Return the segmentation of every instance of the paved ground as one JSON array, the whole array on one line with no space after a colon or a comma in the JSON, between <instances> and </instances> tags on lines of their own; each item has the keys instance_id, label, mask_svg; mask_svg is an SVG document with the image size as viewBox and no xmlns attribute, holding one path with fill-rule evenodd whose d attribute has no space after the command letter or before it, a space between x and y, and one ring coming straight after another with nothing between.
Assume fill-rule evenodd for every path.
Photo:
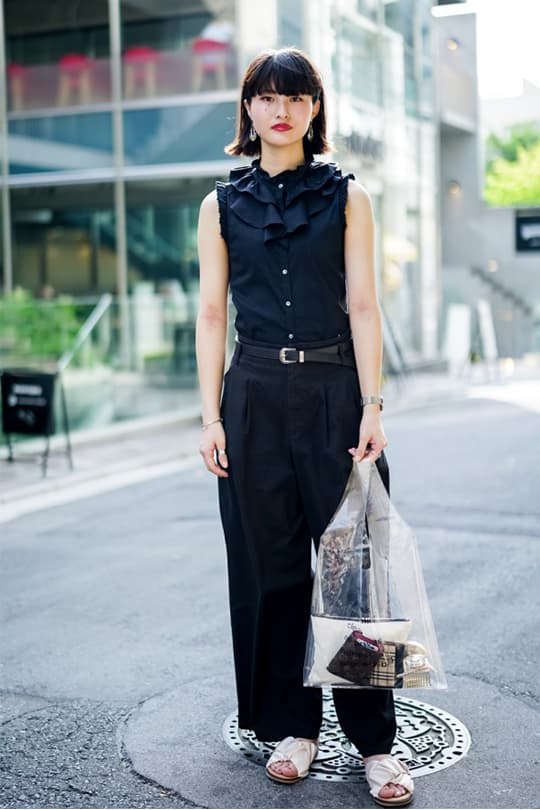
<instances>
[{"instance_id":1,"label":"paved ground","mask_svg":"<svg viewBox=\"0 0 540 810\"><path fill-rule=\"evenodd\" d=\"M66 443L63 434L52 437L47 477L42 476L41 457L45 440L38 438L19 442L15 447L15 463L1 463L7 452L0 456L0 523L42 508L47 508L156 476L181 470L185 467L185 460L197 454L200 435L200 405L190 393L177 410L75 433L72 438L74 463L74 472L70 471L66 453ZM444 374L415 374L406 379L390 379L384 391L387 402L386 412L395 413L417 407L424 407L426 403L443 402L464 396L469 387L467 380L452 378ZM475 369L478 380L483 380L487 374L481 369ZM524 368L521 373L530 380L530 369Z\"/></svg>"},{"instance_id":2,"label":"paved ground","mask_svg":"<svg viewBox=\"0 0 540 810\"><path fill-rule=\"evenodd\" d=\"M218 520L215 479L203 470L196 453L198 429L190 425L161 428L164 453L156 455L153 441L148 465L142 432L123 440L122 450L99 450L99 441L78 449L89 464L76 481L57 471L45 485L37 482L4 488L0 501L0 547L2 558L2 732L0 760L0 804L7 807L367 807L371 804L363 785L340 787L313 781L289 788L268 784L258 766L240 759L221 741L221 724L234 705L223 542ZM537 447L540 434L540 383L532 378L434 397L427 407L411 399L388 411L385 419L394 502L417 531L428 589L450 684L448 693L422 693L421 698L449 710L469 726L474 742L467 759L443 772L417 780L416 807L537 807L538 735L537 617L538 543L540 532ZM111 455L105 471L91 461L107 451Z\"/></svg>"}]
</instances>

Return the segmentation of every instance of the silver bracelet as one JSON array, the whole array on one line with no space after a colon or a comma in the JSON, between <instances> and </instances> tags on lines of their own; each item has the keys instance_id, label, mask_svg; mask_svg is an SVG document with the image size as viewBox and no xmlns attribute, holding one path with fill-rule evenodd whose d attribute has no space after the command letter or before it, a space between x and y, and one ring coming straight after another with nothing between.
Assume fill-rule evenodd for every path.
<instances>
[{"instance_id":1,"label":"silver bracelet","mask_svg":"<svg viewBox=\"0 0 540 810\"><path fill-rule=\"evenodd\" d=\"M362 397L361 403L363 407L364 406L370 404L379 404L381 412L383 409L383 397L379 396L369 396L367 397Z\"/></svg>"},{"instance_id":2,"label":"silver bracelet","mask_svg":"<svg viewBox=\"0 0 540 810\"><path fill-rule=\"evenodd\" d=\"M217 418L201 425L201 430L205 430L211 425L218 422L222 422L224 420L220 417Z\"/></svg>"}]
</instances>

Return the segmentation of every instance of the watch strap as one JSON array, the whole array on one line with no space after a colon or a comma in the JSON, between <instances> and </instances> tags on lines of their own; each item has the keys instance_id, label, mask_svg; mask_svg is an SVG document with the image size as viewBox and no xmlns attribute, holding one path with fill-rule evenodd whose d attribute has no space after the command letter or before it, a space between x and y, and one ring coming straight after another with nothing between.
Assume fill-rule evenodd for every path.
<instances>
[{"instance_id":1,"label":"watch strap","mask_svg":"<svg viewBox=\"0 0 540 810\"><path fill-rule=\"evenodd\" d=\"M379 396L369 396L367 397L362 397L361 401L363 406L370 404L380 404L380 410L383 410L383 397Z\"/></svg>"}]
</instances>

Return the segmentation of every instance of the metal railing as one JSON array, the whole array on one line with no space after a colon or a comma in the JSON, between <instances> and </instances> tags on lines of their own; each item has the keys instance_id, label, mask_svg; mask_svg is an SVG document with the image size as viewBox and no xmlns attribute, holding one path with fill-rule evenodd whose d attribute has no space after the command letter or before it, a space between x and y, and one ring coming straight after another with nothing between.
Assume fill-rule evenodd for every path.
<instances>
[{"instance_id":1,"label":"metal railing","mask_svg":"<svg viewBox=\"0 0 540 810\"><path fill-rule=\"evenodd\" d=\"M57 364L57 372L62 373L67 367L72 360L79 348L84 344L110 307L113 300L112 295L107 293L100 298L97 305L78 332L72 347L63 353Z\"/></svg>"}]
</instances>

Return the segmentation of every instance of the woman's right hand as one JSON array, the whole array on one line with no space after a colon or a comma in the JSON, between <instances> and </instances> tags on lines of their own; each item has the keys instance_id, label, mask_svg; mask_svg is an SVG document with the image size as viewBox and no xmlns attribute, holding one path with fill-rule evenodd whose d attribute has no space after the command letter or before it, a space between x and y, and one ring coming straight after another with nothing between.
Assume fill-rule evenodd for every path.
<instances>
[{"instance_id":1,"label":"woman's right hand","mask_svg":"<svg viewBox=\"0 0 540 810\"><path fill-rule=\"evenodd\" d=\"M228 459L225 451L226 447L226 440L224 428L221 422L216 422L203 431L199 448L207 469L219 477L229 477L229 473L219 467L215 460L216 450L219 457L219 463L224 467L228 467Z\"/></svg>"}]
</instances>

